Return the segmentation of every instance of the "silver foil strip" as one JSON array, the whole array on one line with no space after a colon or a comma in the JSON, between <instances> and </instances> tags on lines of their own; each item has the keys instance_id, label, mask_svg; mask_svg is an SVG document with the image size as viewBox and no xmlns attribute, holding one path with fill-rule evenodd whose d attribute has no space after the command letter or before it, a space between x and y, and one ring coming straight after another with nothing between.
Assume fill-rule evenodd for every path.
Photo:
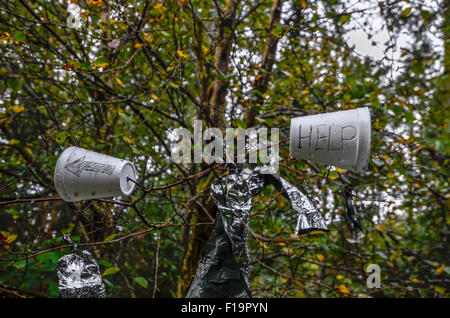
<instances>
[{"instance_id":1,"label":"silver foil strip","mask_svg":"<svg viewBox=\"0 0 450 318\"><path fill-rule=\"evenodd\" d=\"M222 297L246 298L251 297L250 287L248 280L250 271L249 264L249 256L247 243L248 239L249 214L253 196L257 195L267 184L273 184L289 201L292 207L297 213L296 235L315 231L328 231L325 222L320 214L314 207L307 197L294 186L279 176L261 173L262 166L252 169L239 166L231 166L229 174L219 179L211 185L211 196L217 207L218 211L213 231L207 243L195 277L186 296L187 298Z\"/></svg>"},{"instance_id":2,"label":"silver foil strip","mask_svg":"<svg viewBox=\"0 0 450 318\"><path fill-rule=\"evenodd\" d=\"M277 189L281 193L288 199L292 207L297 213L297 219L295 231L295 234L303 234L315 231L328 231L325 221L319 212L304 193L303 193L296 187L278 175L269 175L265 178L271 180L267 183L273 184Z\"/></svg>"},{"instance_id":3,"label":"silver foil strip","mask_svg":"<svg viewBox=\"0 0 450 318\"><path fill-rule=\"evenodd\" d=\"M59 281L59 294L61 298L105 298L106 296L105 287L102 280L98 264L89 252L85 250L77 253L76 245L66 237L64 238L73 244L73 253L61 257L58 262L57 273Z\"/></svg>"}]
</instances>

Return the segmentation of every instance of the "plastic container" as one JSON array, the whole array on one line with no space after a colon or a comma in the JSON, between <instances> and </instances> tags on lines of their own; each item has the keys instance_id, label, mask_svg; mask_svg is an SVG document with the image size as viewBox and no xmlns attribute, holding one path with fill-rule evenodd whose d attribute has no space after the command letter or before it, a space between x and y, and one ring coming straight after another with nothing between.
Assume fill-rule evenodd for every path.
<instances>
[{"instance_id":1,"label":"plastic container","mask_svg":"<svg viewBox=\"0 0 450 318\"><path fill-rule=\"evenodd\" d=\"M371 119L368 107L350 110L300 117L291 119L290 132L290 155L296 158L308 160L352 170L359 172L364 172L368 165L370 153L371 131Z\"/></svg>"},{"instance_id":2,"label":"plastic container","mask_svg":"<svg viewBox=\"0 0 450 318\"><path fill-rule=\"evenodd\" d=\"M55 167L54 178L55 187L58 193L64 201L72 202L91 199L95 199L118 196L129 195L134 191L136 184L128 179L137 180L137 175L135 167L131 162L73 146L64 150L60 156Z\"/></svg>"}]
</instances>

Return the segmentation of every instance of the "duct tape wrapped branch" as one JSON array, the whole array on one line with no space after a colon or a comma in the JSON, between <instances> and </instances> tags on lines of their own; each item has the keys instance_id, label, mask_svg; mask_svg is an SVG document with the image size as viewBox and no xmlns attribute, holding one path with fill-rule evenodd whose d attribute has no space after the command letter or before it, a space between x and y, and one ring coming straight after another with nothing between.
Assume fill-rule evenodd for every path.
<instances>
[{"instance_id":1,"label":"duct tape wrapped branch","mask_svg":"<svg viewBox=\"0 0 450 318\"><path fill-rule=\"evenodd\" d=\"M185 297L192 298L247 298L252 297L248 281L249 275L249 255L247 246L249 226L249 214L252 203L252 197L258 194L266 185L271 184L288 199L292 207L297 213L297 220L295 234L302 234L314 231L328 231L327 227L323 218L304 194L294 186L276 174L261 174L262 167L257 167L253 169L236 166L232 166L228 175L211 185L211 195L218 208L218 212L213 231L207 242L202 258L199 263L196 275Z\"/></svg>"},{"instance_id":2,"label":"duct tape wrapped branch","mask_svg":"<svg viewBox=\"0 0 450 318\"><path fill-rule=\"evenodd\" d=\"M58 264L57 273L59 281L59 293L61 298L102 298L106 297L106 293L97 262L94 260L89 252L85 250L78 252L77 249L76 244L70 240L66 235L64 239L73 245L73 253L66 255L59 259Z\"/></svg>"}]
</instances>

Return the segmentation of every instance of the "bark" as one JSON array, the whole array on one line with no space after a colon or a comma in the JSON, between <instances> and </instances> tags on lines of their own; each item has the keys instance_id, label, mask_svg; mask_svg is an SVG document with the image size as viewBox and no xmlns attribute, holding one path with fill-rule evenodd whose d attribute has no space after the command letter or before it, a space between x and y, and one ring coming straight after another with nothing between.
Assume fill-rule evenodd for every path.
<instances>
[{"instance_id":1,"label":"bark","mask_svg":"<svg viewBox=\"0 0 450 318\"><path fill-rule=\"evenodd\" d=\"M267 31L268 35L268 39L267 43L258 75L256 76L252 87L261 94L257 94L255 105L259 106L263 104L264 100L263 94L267 91L270 80L270 76L272 72L274 61L275 63L275 57L278 44L280 38L272 33L273 31L279 23L281 16L282 0L274 0L271 11L269 26ZM251 107L245 111L244 117L244 121L248 127L252 127L255 123L255 119L258 113Z\"/></svg>"},{"instance_id":2,"label":"bark","mask_svg":"<svg viewBox=\"0 0 450 318\"><path fill-rule=\"evenodd\" d=\"M186 227L183 234L183 240L185 243L177 289L177 297L184 297L195 275L199 260L200 260L207 241L211 233L213 226L200 226ZM215 65L216 71L225 76L229 70L230 54L232 47L233 29L235 21L235 5L232 0L228 0L224 9L220 10L220 15L218 23L218 31L214 42L215 49ZM205 108L209 126L224 130L226 126L225 115L226 106L225 99L228 88L228 81L225 79L216 78L208 90L208 104ZM217 208L212 201L207 189L207 194L199 199L201 204L193 204L193 210L188 221L191 223L198 223L211 222L210 216L215 217ZM205 207L209 214L204 211Z\"/></svg>"},{"instance_id":3,"label":"bark","mask_svg":"<svg viewBox=\"0 0 450 318\"><path fill-rule=\"evenodd\" d=\"M216 48L215 53L215 67L217 72L224 76L228 73L229 69L230 54L232 47L233 27L235 19L235 6L232 0L229 0L219 22L218 33L215 43ZM222 80L216 77L212 85L212 91L210 97L208 110L213 126L221 129L225 128L225 109L226 111L225 99L228 87L228 82L226 79Z\"/></svg>"}]
</instances>

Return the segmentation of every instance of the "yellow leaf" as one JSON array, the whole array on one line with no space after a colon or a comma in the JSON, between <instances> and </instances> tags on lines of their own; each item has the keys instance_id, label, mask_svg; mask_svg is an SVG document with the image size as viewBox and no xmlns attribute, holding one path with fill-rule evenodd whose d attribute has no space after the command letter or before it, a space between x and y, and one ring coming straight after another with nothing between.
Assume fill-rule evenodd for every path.
<instances>
[{"instance_id":1,"label":"yellow leaf","mask_svg":"<svg viewBox=\"0 0 450 318\"><path fill-rule=\"evenodd\" d=\"M436 269L436 273L439 275L441 275L443 271L444 271L446 267L445 264L443 264L438 268Z\"/></svg>"},{"instance_id":2,"label":"yellow leaf","mask_svg":"<svg viewBox=\"0 0 450 318\"><path fill-rule=\"evenodd\" d=\"M16 240L17 238L17 234L12 234L14 235L8 236L8 237L5 242L7 243L5 244L10 244Z\"/></svg>"},{"instance_id":3,"label":"yellow leaf","mask_svg":"<svg viewBox=\"0 0 450 318\"><path fill-rule=\"evenodd\" d=\"M13 107L12 105L12 110L17 113L19 113L25 110L25 107L21 105L14 105Z\"/></svg>"},{"instance_id":4,"label":"yellow leaf","mask_svg":"<svg viewBox=\"0 0 450 318\"><path fill-rule=\"evenodd\" d=\"M312 231L308 233L307 232L307 236L322 235L326 232L319 230L314 230L316 231Z\"/></svg>"},{"instance_id":5,"label":"yellow leaf","mask_svg":"<svg viewBox=\"0 0 450 318\"><path fill-rule=\"evenodd\" d=\"M340 280L344 279L344 276L339 274L339 275L336 276L337 281L338 280Z\"/></svg>"},{"instance_id":6,"label":"yellow leaf","mask_svg":"<svg viewBox=\"0 0 450 318\"><path fill-rule=\"evenodd\" d=\"M202 44L202 50L205 55L209 53L209 49L205 46Z\"/></svg>"},{"instance_id":7,"label":"yellow leaf","mask_svg":"<svg viewBox=\"0 0 450 318\"><path fill-rule=\"evenodd\" d=\"M320 254L319 254L315 256L317 257L317 259L322 262L322 260L323 262L325 258L324 255Z\"/></svg>"},{"instance_id":8,"label":"yellow leaf","mask_svg":"<svg viewBox=\"0 0 450 318\"><path fill-rule=\"evenodd\" d=\"M105 68L110 64L108 63L93 63L93 66L97 68Z\"/></svg>"},{"instance_id":9,"label":"yellow leaf","mask_svg":"<svg viewBox=\"0 0 450 318\"><path fill-rule=\"evenodd\" d=\"M386 229L386 227L382 225L376 225L375 229L376 227L376 231L377 230L381 232L384 232Z\"/></svg>"},{"instance_id":10,"label":"yellow leaf","mask_svg":"<svg viewBox=\"0 0 450 318\"><path fill-rule=\"evenodd\" d=\"M99 6L103 5L103 0L90 0L88 3L88 5L92 5Z\"/></svg>"},{"instance_id":11,"label":"yellow leaf","mask_svg":"<svg viewBox=\"0 0 450 318\"><path fill-rule=\"evenodd\" d=\"M89 12L89 10L85 10L81 15L82 18L86 20L88 16Z\"/></svg>"},{"instance_id":12,"label":"yellow leaf","mask_svg":"<svg viewBox=\"0 0 450 318\"><path fill-rule=\"evenodd\" d=\"M0 120L0 124L4 122L10 121L9 120L8 116L4 116L6 117L1 117Z\"/></svg>"},{"instance_id":13,"label":"yellow leaf","mask_svg":"<svg viewBox=\"0 0 450 318\"><path fill-rule=\"evenodd\" d=\"M188 56L187 54L180 50L177 50L176 52L178 55L179 56L182 58L187 58Z\"/></svg>"},{"instance_id":14,"label":"yellow leaf","mask_svg":"<svg viewBox=\"0 0 450 318\"><path fill-rule=\"evenodd\" d=\"M10 33L6 32L1 33L0 31L0 41L10 41L15 43L18 44L18 43L15 39L11 37Z\"/></svg>"},{"instance_id":15,"label":"yellow leaf","mask_svg":"<svg viewBox=\"0 0 450 318\"><path fill-rule=\"evenodd\" d=\"M18 143L20 142L16 139L11 139L9 142L10 145L13 145Z\"/></svg>"},{"instance_id":16,"label":"yellow leaf","mask_svg":"<svg viewBox=\"0 0 450 318\"><path fill-rule=\"evenodd\" d=\"M123 140L128 143L130 144L131 143L132 145L133 141L127 136L123 136Z\"/></svg>"},{"instance_id":17,"label":"yellow leaf","mask_svg":"<svg viewBox=\"0 0 450 318\"><path fill-rule=\"evenodd\" d=\"M159 17L156 18L156 19L159 23L163 18L164 20L165 15L163 12Z\"/></svg>"},{"instance_id":18,"label":"yellow leaf","mask_svg":"<svg viewBox=\"0 0 450 318\"><path fill-rule=\"evenodd\" d=\"M137 43L134 45L135 46L133 47L137 49L142 47L144 45L141 43Z\"/></svg>"},{"instance_id":19,"label":"yellow leaf","mask_svg":"<svg viewBox=\"0 0 450 318\"><path fill-rule=\"evenodd\" d=\"M267 246L264 242L260 241L258 241L258 244L265 249L267 248Z\"/></svg>"},{"instance_id":20,"label":"yellow leaf","mask_svg":"<svg viewBox=\"0 0 450 318\"><path fill-rule=\"evenodd\" d=\"M285 247L283 248L282 249L283 253L286 255L291 256L293 254L293 250L291 248L287 248Z\"/></svg>"},{"instance_id":21,"label":"yellow leaf","mask_svg":"<svg viewBox=\"0 0 450 318\"><path fill-rule=\"evenodd\" d=\"M347 296L350 296L350 292L344 284L342 284L337 287L337 288L339 292Z\"/></svg>"},{"instance_id":22,"label":"yellow leaf","mask_svg":"<svg viewBox=\"0 0 450 318\"><path fill-rule=\"evenodd\" d=\"M116 80L118 84L122 87L126 87L124 84L119 78L115 77Z\"/></svg>"},{"instance_id":23,"label":"yellow leaf","mask_svg":"<svg viewBox=\"0 0 450 318\"><path fill-rule=\"evenodd\" d=\"M443 287L435 286L435 291L439 293L440 294L444 295L445 293L445 288Z\"/></svg>"},{"instance_id":24,"label":"yellow leaf","mask_svg":"<svg viewBox=\"0 0 450 318\"><path fill-rule=\"evenodd\" d=\"M307 7L307 4L305 0L304 2L303 0L300 2L301 7L304 9L308 8Z\"/></svg>"},{"instance_id":25,"label":"yellow leaf","mask_svg":"<svg viewBox=\"0 0 450 318\"><path fill-rule=\"evenodd\" d=\"M420 280L414 277L411 277L410 280L415 283L420 283Z\"/></svg>"},{"instance_id":26,"label":"yellow leaf","mask_svg":"<svg viewBox=\"0 0 450 318\"><path fill-rule=\"evenodd\" d=\"M158 100L158 96L152 93L151 96L154 100Z\"/></svg>"},{"instance_id":27,"label":"yellow leaf","mask_svg":"<svg viewBox=\"0 0 450 318\"><path fill-rule=\"evenodd\" d=\"M103 273L102 276L105 276L114 274L120 271L121 270L117 267L111 267L107 268Z\"/></svg>"},{"instance_id":28,"label":"yellow leaf","mask_svg":"<svg viewBox=\"0 0 450 318\"><path fill-rule=\"evenodd\" d=\"M416 147L416 149L412 152L416 153L421 150L424 146L424 144L420 144L420 145Z\"/></svg>"},{"instance_id":29,"label":"yellow leaf","mask_svg":"<svg viewBox=\"0 0 450 318\"><path fill-rule=\"evenodd\" d=\"M144 38L147 42L151 42L153 40L153 36L150 34L148 34L144 32Z\"/></svg>"}]
</instances>

